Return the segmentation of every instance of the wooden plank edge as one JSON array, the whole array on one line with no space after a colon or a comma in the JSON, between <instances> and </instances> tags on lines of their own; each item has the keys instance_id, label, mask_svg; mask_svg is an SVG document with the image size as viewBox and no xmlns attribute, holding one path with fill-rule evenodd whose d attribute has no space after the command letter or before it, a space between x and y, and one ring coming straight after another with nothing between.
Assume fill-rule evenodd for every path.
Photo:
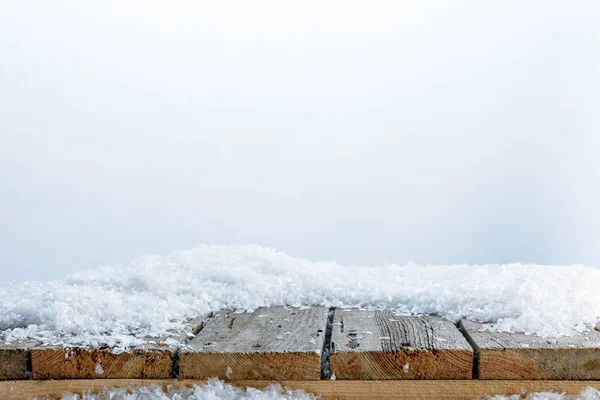
<instances>
[{"instance_id":1,"label":"wooden plank edge","mask_svg":"<svg viewBox=\"0 0 600 400\"><path fill-rule=\"evenodd\" d=\"M488 395L505 395L551 391L572 395L581 393L590 386L600 390L600 381L530 381L498 380L494 381L482 380L386 380L336 381L332 380L310 381L246 381L225 381L239 387L250 387L263 388L271 384L277 384L294 389L301 389L314 394L321 394L323 399L468 399L483 398ZM66 392L77 393L88 391L95 393L104 388L132 387L145 386L154 384L164 386L184 386L189 387L195 384L200 385L205 384L207 380L181 380L163 379L159 380L117 379L99 380L58 380L36 381L0 381L0 399L19 400L47 396L59 398Z\"/></svg>"},{"instance_id":2,"label":"wooden plank edge","mask_svg":"<svg viewBox=\"0 0 600 400\"><path fill-rule=\"evenodd\" d=\"M34 351L38 355L44 352L59 353L61 360L69 359L69 355L78 355L93 365L92 370L95 370L96 363L99 358L107 356L115 358L129 358L133 356L142 357L145 366L137 368L142 370L135 375L141 376L113 376L109 373L103 376L97 376L101 378L112 379L118 378L135 379L165 379L177 377L178 367L179 348L187 343L188 338L187 334L182 332L179 336L179 344L171 346L160 347L149 345L141 345L119 355L113 354L111 348L72 347L64 348L55 346L43 347L40 342L31 340L29 344L20 344L15 347L0 345L0 382L11 380L22 379L76 379L75 373L68 375L58 373L54 370L46 371L34 369ZM214 313L210 312L203 316L190 318L187 323L191 328L191 333L196 336L203 328L207 320L213 317ZM156 368L149 368L151 364L158 364ZM83 374L83 379L88 378Z\"/></svg>"},{"instance_id":3,"label":"wooden plank edge","mask_svg":"<svg viewBox=\"0 0 600 400\"><path fill-rule=\"evenodd\" d=\"M115 355L110 348L94 348L90 347L76 348L49 347L39 346L32 348L29 355L32 374L34 380L57 379L162 379L176 378L178 371L178 356L179 348L187 343L187 334L183 332L173 332L178 343L173 345L144 344ZM195 335L203 329L205 320L213 316L212 312L202 316L191 319L186 323L191 329L191 333ZM159 339L164 340L169 337Z\"/></svg>"},{"instance_id":4,"label":"wooden plank edge","mask_svg":"<svg viewBox=\"0 0 600 400\"><path fill-rule=\"evenodd\" d=\"M320 380L322 373L322 359L320 353L302 353L296 352L274 353L212 353L190 352L179 352L179 379L207 379L213 377L221 379L242 380L294 380L299 381ZM230 365L244 366L243 369L230 367Z\"/></svg>"},{"instance_id":5,"label":"wooden plank edge","mask_svg":"<svg viewBox=\"0 0 600 400\"><path fill-rule=\"evenodd\" d=\"M10 348L0 348L0 381L23 379L28 379L31 373L31 351L26 348Z\"/></svg>"}]
</instances>

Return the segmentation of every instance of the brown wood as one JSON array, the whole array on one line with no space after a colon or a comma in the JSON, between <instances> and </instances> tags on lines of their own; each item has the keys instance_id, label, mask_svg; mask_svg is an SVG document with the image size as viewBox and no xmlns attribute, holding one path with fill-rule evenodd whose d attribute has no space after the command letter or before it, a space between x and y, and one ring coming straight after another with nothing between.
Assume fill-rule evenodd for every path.
<instances>
[{"instance_id":1,"label":"brown wood","mask_svg":"<svg viewBox=\"0 0 600 400\"><path fill-rule=\"evenodd\" d=\"M333 381L329 380L311 381L273 381L255 380L253 381L233 381L227 382L240 387L252 387L263 388L270 384L277 384L294 389L302 389L310 393L321 394L324 400L335 399L345 400L364 399L398 399L411 400L458 399L471 400L477 398L484 398L488 395L507 395L550 391L572 395L578 394L590 387L600 388L600 381L567 381L463 380L400 380ZM206 384L206 380L148 380L112 379L108 380L13 381L0 382L0 400L20 400L48 396L59 399L65 392L80 393L88 390L94 393L108 387L136 387L154 384L162 385L166 389L167 384L176 387Z\"/></svg>"},{"instance_id":2,"label":"brown wood","mask_svg":"<svg viewBox=\"0 0 600 400\"><path fill-rule=\"evenodd\" d=\"M337 379L471 379L473 371L473 349L454 325L449 321L437 317L425 316L396 316L390 311L368 311L335 309L332 334L332 354L330 358L330 369Z\"/></svg>"},{"instance_id":3,"label":"brown wood","mask_svg":"<svg viewBox=\"0 0 600 400\"><path fill-rule=\"evenodd\" d=\"M181 332L175 334L171 339L175 339L176 344L167 344L163 342L166 338L157 338L151 339L157 344L146 344L116 355L111 348L66 348L54 346L39 346L32 349L31 354L33 379L157 379L174 377L173 366L176 354L181 344L185 342L187 335ZM192 332L197 332L202 328L203 317L190 321Z\"/></svg>"},{"instance_id":4,"label":"brown wood","mask_svg":"<svg viewBox=\"0 0 600 400\"><path fill-rule=\"evenodd\" d=\"M32 351L33 379L78 379L127 378L167 378L172 377L173 358L177 348L172 346L157 347L152 349L144 350L137 349L119 354L114 354L110 348L101 349L87 348L79 349L48 347L50 348L38 348Z\"/></svg>"},{"instance_id":5,"label":"brown wood","mask_svg":"<svg viewBox=\"0 0 600 400\"><path fill-rule=\"evenodd\" d=\"M478 375L480 379L549 379L564 380L568 379L595 380L600 379L600 332L593 330L581 336L554 338L543 338L538 336L519 333L501 333L485 331L486 325L462 319L459 326L465 334L478 353Z\"/></svg>"},{"instance_id":6,"label":"brown wood","mask_svg":"<svg viewBox=\"0 0 600 400\"><path fill-rule=\"evenodd\" d=\"M321 378L321 354L323 347L328 314L328 309L323 307L314 307L307 309L302 309L287 307L258 308L254 313L234 313L230 311L220 311L204 329L181 350L179 356L180 378L202 379L213 377L224 379L237 379L316 380Z\"/></svg>"},{"instance_id":7,"label":"brown wood","mask_svg":"<svg viewBox=\"0 0 600 400\"><path fill-rule=\"evenodd\" d=\"M30 355L30 349L39 344L39 342L33 341L29 341L12 344L2 344L2 338L0 338L0 380L7 380L28 379L28 375Z\"/></svg>"}]
</instances>

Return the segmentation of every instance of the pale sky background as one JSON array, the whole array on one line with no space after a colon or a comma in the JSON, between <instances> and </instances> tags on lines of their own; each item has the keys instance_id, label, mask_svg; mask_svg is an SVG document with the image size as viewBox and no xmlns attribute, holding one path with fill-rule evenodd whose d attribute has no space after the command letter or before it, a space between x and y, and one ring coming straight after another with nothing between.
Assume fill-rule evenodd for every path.
<instances>
[{"instance_id":1,"label":"pale sky background","mask_svg":"<svg viewBox=\"0 0 600 400\"><path fill-rule=\"evenodd\" d=\"M521 262L600 265L600 3L596 1L362 1L200 1L76 0L28 1L0 0L0 280L44 280L104 264L124 263L142 254L163 254L201 244L235 244L258 243L313 260L333 259L345 263L415 262L420 263L468 263Z\"/></svg>"}]
</instances>

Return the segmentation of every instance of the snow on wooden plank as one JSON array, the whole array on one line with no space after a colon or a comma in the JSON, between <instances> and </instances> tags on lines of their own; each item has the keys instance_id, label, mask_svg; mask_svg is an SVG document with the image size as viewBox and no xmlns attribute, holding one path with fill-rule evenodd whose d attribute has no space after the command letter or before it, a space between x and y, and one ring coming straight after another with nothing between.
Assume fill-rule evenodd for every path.
<instances>
[{"instance_id":1,"label":"snow on wooden plank","mask_svg":"<svg viewBox=\"0 0 600 400\"><path fill-rule=\"evenodd\" d=\"M33 379L37 380L42 379L161 379L174 377L174 364L179 347L184 343L187 337L187 333L178 333L175 337L167 338L156 338L152 339L155 343L148 343L134 348L130 351L120 352L110 348L66 348L58 346L39 346L32 349L31 354ZM204 318L198 318L190 321L191 332L197 333L202 327Z\"/></svg>"},{"instance_id":2,"label":"snow on wooden plank","mask_svg":"<svg viewBox=\"0 0 600 400\"><path fill-rule=\"evenodd\" d=\"M281 381L247 380L245 381L228 381L232 385L244 388L248 387L263 388L271 384L276 384L293 389L302 389L310 393L321 394L323 399L351 400L366 399L439 400L443 399L462 400L482 399L489 396L517 394L520 399L526 394L551 391L573 396L585 391L589 387L600 389L600 381L543 381L483 380L369 380L351 381L347 380L291 381ZM120 388L159 385L165 390L169 387L177 388L206 384L206 380L152 380L117 379L113 380L61 380L0 382L0 400L24 400L41 397L61 398L65 392L76 393L88 392L97 393L106 388Z\"/></svg>"},{"instance_id":3,"label":"snow on wooden plank","mask_svg":"<svg viewBox=\"0 0 600 400\"><path fill-rule=\"evenodd\" d=\"M0 339L0 380L11 380L28 379L30 352L31 354L30 348L40 344L39 342L33 341L28 341L11 344L2 344Z\"/></svg>"},{"instance_id":4,"label":"snow on wooden plank","mask_svg":"<svg viewBox=\"0 0 600 400\"><path fill-rule=\"evenodd\" d=\"M215 317L188 345L181 349L179 357L180 378L202 379L214 377L231 380L262 379L289 380L317 380L321 378L321 354L323 347L328 314L328 309L324 307L315 307L304 309L285 307L258 308L254 313L234 313L230 311L221 311Z\"/></svg>"},{"instance_id":5,"label":"snow on wooden plank","mask_svg":"<svg viewBox=\"0 0 600 400\"><path fill-rule=\"evenodd\" d=\"M593 380L600 380L600 332L592 331L580 336L555 338L547 338L519 333L502 333L486 331L484 324L477 323L466 320L462 320L459 325L478 353L478 378L483 379L510 379Z\"/></svg>"},{"instance_id":6,"label":"snow on wooden plank","mask_svg":"<svg viewBox=\"0 0 600 400\"><path fill-rule=\"evenodd\" d=\"M389 311L368 311L335 309L331 343L330 370L339 379L472 379L473 363L473 349L451 322L438 317L424 316L398 316Z\"/></svg>"}]
</instances>

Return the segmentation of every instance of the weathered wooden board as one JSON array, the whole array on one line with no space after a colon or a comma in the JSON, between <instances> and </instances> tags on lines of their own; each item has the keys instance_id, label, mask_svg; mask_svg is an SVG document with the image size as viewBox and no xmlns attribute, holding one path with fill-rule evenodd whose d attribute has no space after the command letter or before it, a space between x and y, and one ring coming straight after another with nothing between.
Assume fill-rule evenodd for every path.
<instances>
[{"instance_id":1,"label":"weathered wooden board","mask_svg":"<svg viewBox=\"0 0 600 400\"><path fill-rule=\"evenodd\" d=\"M333 381L329 380L311 381L274 381L254 380L252 381L230 381L234 386L263 388L270 384L277 384L294 389L302 389L310 393L321 394L324 400L334 399L347 400L367 399L440 400L448 399L463 400L481 399L489 395L500 395L523 394L550 391L572 395L578 394L590 387L600 388L600 381L548 381L482 380L447 380L443 381L415 380L393 380ZM64 392L81 394L84 390L96 393L106 387L136 387L154 384L162 385L165 390L167 386L188 386L205 384L206 380L154 380L113 379L109 380L58 380L36 381L10 381L0 382L0 400L24 400L36 397L44 397L61 398Z\"/></svg>"},{"instance_id":2,"label":"weathered wooden board","mask_svg":"<svg viewBox=\"0 0 600 400\"><path fill-rule=\"evenodd\" d=\"M3 344L0 337L0 380L6 380L29 379L28 372L30 372L30 367L29 363L30 359L30 349L40 343L33 341L28 341L11 344Z\"/></svg>"},{"instance_id":3,"label":"weathered wooden board","mask_svg":"<svg viewBox=\"0 0 600 400\"><path fill-rule=\"evenodd\" d=\"M459 325L475 349L478 355L478 378L483 379L552 379L561 380L565 379L594 380L600 379L600 332L593 331L579 337L543 338L538 336L515 333L500 333L484 331L485 325L466 320L462 320Z\"/></svg>"},{"instance_id":4,"label":"weathered wooden board","mask_svg":"<svg viewBox=\"0 0 600 400\"><path fill-rule=\"evenodd\" d=\"M390 311L336 310L334 317L331 344L330 370L339 379L471 379L473 372L473 349L455 326L450 322L437 317L423 316L396 316Z\"/></svg>"},{"instance_id":5,"label":"weathered wooden board","mask_svg":"<svg viewBox=\"0 0 600 400\"><path fill-rule=\"evenodd\" d=\"M233 380L250 379L303 380L315 380L321 378L321 354L323 347L328 314L328 309L323 307L314 307L306 309L279 307L261 308L252 313L235 313L228 311L221 311L215 317L189 344L181 349L179 356L180 378L200 379L214 377Z\"/></svg>"},{"instance_id":6,"label":"weathered wooden board","mask_svg":"<svg viewBox=\"0 0 600 400\"><path fill-rule=\"evenodd\" d=\"M68 348L53 346L39 346L31 349L31 359L33 379L158 379L174 377L174 365L179 347L187 338L185 333L178 333L166 344L160 339L152 339L156 344L149 343L135 348L130 351L115 354L111 348ZM191 332L197 332L201 329L203 322L203 317L190 321Z\"/></svg>"}]
</instances>

